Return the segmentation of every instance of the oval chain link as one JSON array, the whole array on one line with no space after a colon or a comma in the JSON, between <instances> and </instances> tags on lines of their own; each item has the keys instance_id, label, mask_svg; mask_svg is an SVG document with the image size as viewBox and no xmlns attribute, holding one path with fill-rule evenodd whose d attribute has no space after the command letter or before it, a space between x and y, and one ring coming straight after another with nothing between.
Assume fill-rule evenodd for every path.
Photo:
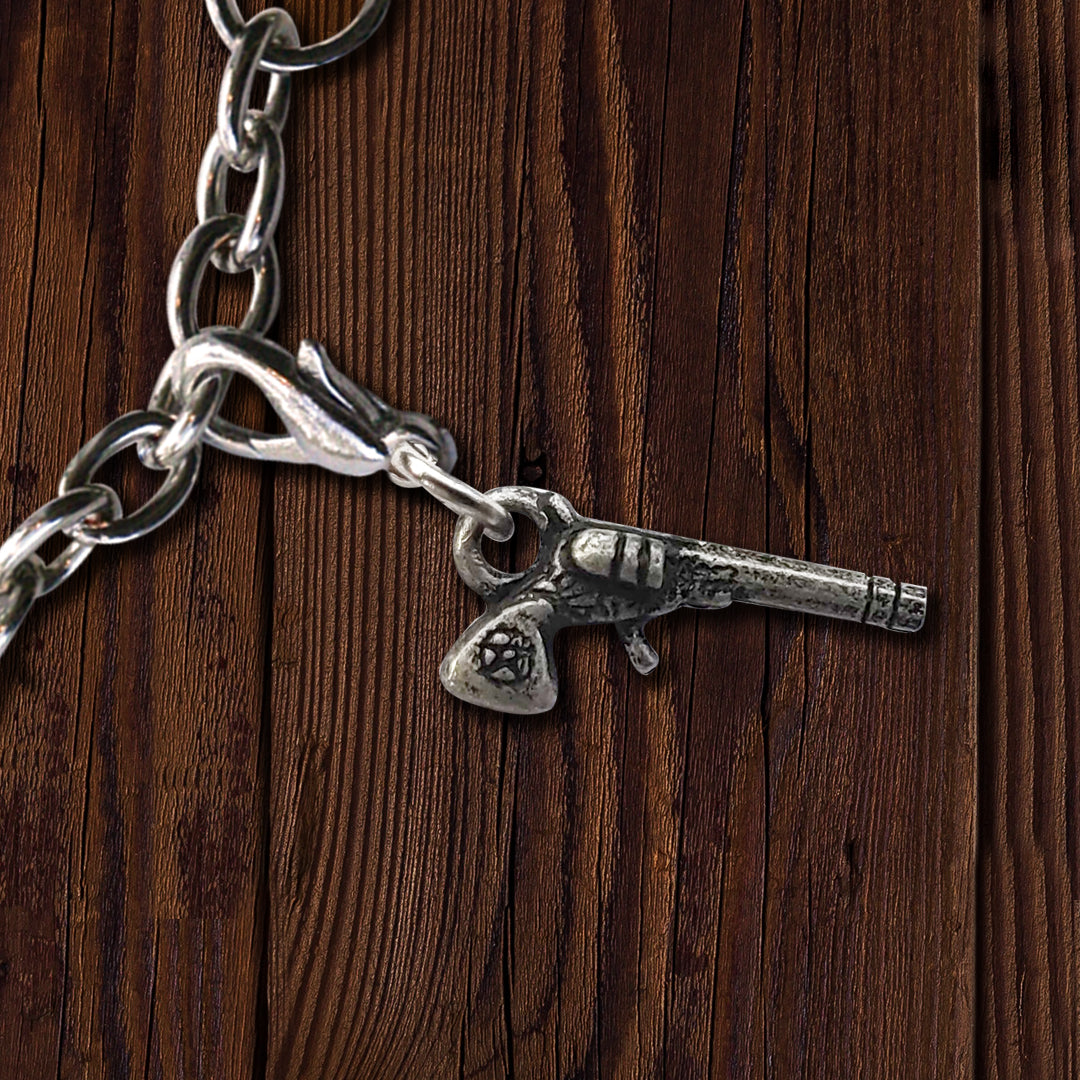
<instances>
[{"instance_id":1,"label":"oval chain link","mask_svg":"<svg viewBox=\"0 0 1080 1080\"><path fill-rule=\"evenodd\" d=\"M253 17L245 26L233 44L219 94L217 116L217 136L224 154L233 167L246 173L256 166L259 148L249 135L246 123L252 115L251 98L264 54L273 39L295 44L299 41L297 29L290 16L282 9L270 8ZM289 75L271 74L267 97L261 111L267 120L280 131L287 117L290 93Z\"/></svg>"},{"instance_id":2,"label":"oval chain link","mask_svg":"<svg viewBox=\"0 0 1080 1080\"><path fill-rule=\"evenodd\" d=\"M214 423L229 385L228 373L212 373L194 385L183 399L155 400L152 410L129 413L110 423L76 454L62 476L57 497L27 518L0 547L0 656L5 651L37 599L61 585L78 569L96 546L122 543L146 535L170 519L188 499L199 472L204 432ZM218 101L218 123L203 158L196 201L199 223L181 246L171 269L167 292L169 330L176 346L198 333L199 295L209 264L228 274L251 272L255 282L242 329L264 336L276 317L280 300L280 275L274 237L284 196L285 173L281 131L289 109L290 79L286 72L271 74L265 103L252 107L254 83L269 49L294 50L300 43L293 19L281 9L269 9L235 28ZM126 515L116 491L93 480L105 462L134 444L144 465L167 473L153 497ZM241 214L229 211L227 204L229 170L258 173L250 204ZM42 545L59 534L70 540L59 555L46 564L38 553Z\"/></svg>"},{"instance_id":3,"label":"oval chain link","mask_svg":"<svg viewBox=\"0 0 1080 1080\"><path fill-rule=\"evenodd\" d=\"M174 344L178 347L199 332L197 312L203 280L215 252L228 252L241 236L246 220L241 216L233 213L209 218L194 228L184 242L174 261L166 288L168 321ZM275 245L271 241L250 271L254 274L254 285L248 311L241 325L241 329L263 336L277 316L280 299L280 273Z\"/></svg>"},{"instance_id":4,"label":"oval chain link","mask_svg":"<svg viewBox=\"0 0 1080 1080\"><path fill-rule=\"evenodd\" d=\"M290 72L327 63L356 47L378 27L390 0L369 0L348 28L319 45L301 48L295 24L286 12L271 7L244 24L233 0L206 0L213 22L231 49L218 100L217 127L202 158L195 201L199 221L176 254L167 286L168 325L177 348L199 333L198 311L202 282L210 265L227 274L253 273L252 299L240 329L257 336L265 335L276 317L280 300L280 272L274 239L283 201L285 173L281 131L289 110ZM168 521L188 499L198 476L204 435L213 430L232 376L214 369L182 390L160 379L148 410L129 413L114 420L78 451L65 470L55 498L24 521L0 548L0 656L6 650L37 598L54 590L74 573L97 545L119 544L146 535ZM445 471L427 447L406 439L394 449L388 466L392 481L403 487L420 487L494 539L507 541L514 532L513 518L501 504ZM115 490L93 480L106 461L134 445L144 466L167 473L155 494L127 515ZM252 196L243 214L228 209L229 172L258 173ZM47 564L38 553L44 544L58 534L70 538L66 547ZM261 108L251 106L258 71L271 71L266 99Z\"/></svg>"},{"instance_id":5,"label":"oval chain link","mask_svg":"<svg viewBox=\"0 0 1080 1080\"><path fill-rule=\"evenodd\" d=\"M319 43L300 47L274 43L265 51L261 66L269 72L288 73L306 70L326 65L344 57L364 43L380 26L389 8L390 0L366 0L360 11L350 24L333 36ZM235 0L205 0L209 15L217 32L230 50L244 29L245 23Z\"/></svg>"},{"instance_id":6,"label":"oval chain link","mask_svg":"<svg viewBox=\"0 0 1080 1080\"><path fill-rule=\"evenodd\" d=\"M0 580L0 657L11 643L41 592L41 560L32 555Z\"/></svg>"},{"instance_id":7,"label":"oval chain link","mask_svg":"<svg viewBox=\"0 0 1080 1080\"><path fill-rule=\"evenodd\" d=\"M51 563L44 564L38 555L39 549L57 534L74 535L80 525L113 522L123 514L120 499L113 489L104 485L89 484L73 486L28 517L8 538L0 548L0 580L6 580L21 564L34 561L39 577L38 595L45 595L64 583L81 565L93 549L93 545L76 537Z\"/></svg>"},{"instance_id":8,"label":"oval chain link","mask_svg":"<svg viewBox=\"0 0 1080 1080\"><path fill-rule=\"evenodd\" d=\"M201 460L201 444L196 444L191 451L168 468L167 476L155 494L136 510L113 521L91 522L85 520L66 531L86 544L116 544L138 539L157 529L177 512L190 495L197 477ZM169 431L173 423L173 416L147 411L135 411L117 418L80 449L65 469L58 488L61 495L91 484L98 469L118 453L146 439L159 437Z\"/></svg>"},{"instance_id":9,"label":"oval chain link","mask_svg":"<svg viewBox=\"0 0 1080 1080\"><path fill-rule=\"evenodd\" d=\"M257 149L253 167L258 169L256 185L244 219L244 226L226 254L215 252L212 257L216 267L228 273L238 273L252 268L273 242L283 202L284 190L284 150L279 129L262 112L251 115L244 128L251 142ZM226 153L219 133L214 134L203 157L197 185L197 210L200 223L204 224L210 219L228 215L227 196L230 171L236 168Z\"/></svg>"}]
</instances>

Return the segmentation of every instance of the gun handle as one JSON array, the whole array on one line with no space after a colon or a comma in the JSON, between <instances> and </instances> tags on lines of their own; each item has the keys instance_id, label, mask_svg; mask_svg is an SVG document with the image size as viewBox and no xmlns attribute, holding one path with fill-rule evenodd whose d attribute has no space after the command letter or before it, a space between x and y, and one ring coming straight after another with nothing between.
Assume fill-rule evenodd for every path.
<instances>
[{"instance_id":1,"label":"gun handle","mask_svg":"<svg viewBox=\"0 0 1080 1080\"><path fill-rule=\"evenodd\" d=\"M489 611L470 625L447 654L440 668L440 678L444 687L453 695L475 705L501 712L528 715L546 712L554 706L559 693L551 646L554 629L550 623L555 611L546 600L528 599Z\"/></svg>"}]
</instances>

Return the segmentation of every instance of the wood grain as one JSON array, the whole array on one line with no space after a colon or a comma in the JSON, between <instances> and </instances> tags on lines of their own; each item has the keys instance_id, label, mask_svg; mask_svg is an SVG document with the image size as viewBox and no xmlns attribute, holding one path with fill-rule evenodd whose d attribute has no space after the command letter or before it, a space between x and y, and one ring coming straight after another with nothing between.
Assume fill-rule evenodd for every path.
<instances>
[{"instance_id":1,"label":"wood grain","mask_svg":"<svg viewBox=\"0 0 1080 1080\"><path fill-rule=\"evenodd\" d=\"M1080 186L1076 90L1080 25L1072 5L1024 3L1011 8L990 5L983 51L984 289L985 406L981 653L983 707L980 730L979 1020L977 1043L982 1075L1046 1077L1075 1074L1080 1067L1077 997L1080 978L1080 732L1077 703L1080 652L1073 613L1080 591L1075 547L1080 514L1076 308L1078 271L1077 214Z\"/></svg>"},{"instance_id":2,"label":"wood grain","mask_svg":"<svg viewBox=\"0 0 1080 1080\"><path fill-rule=\"evenodd\" d=\"M549 718L489 717L447 698L435 676L441 655L479 608L452 571L449 516L393 485L207 456L197 495L173 524L131 550L99 552L79 579L38 607L0 669L0 1076L424 1077L1070 1075L1077 1067L1080 734L1076 731L1077 474L1076 13L1053 0L1006 5L574 0L474 4L397 0L380 35L350 61L294 80L281 250L285 290L278 340L320 339L345 373L390 400L440 416L459 438L462 474L482 487L517 482L557 488L583 513L930 582L934 616L917 639L752 610L670 616L649 630L663 665L642 680L608 631L569 632L557 647L563 698ZM47 498L73 450L114 415L143 405L169 349L162 299L170 258L194 221L193 187L225 55L199 3L0 2L0 281L0 495L11 527ZM309 41L350 18L353 0L289 5ZM213 279L204 319L238 322L248 284ZM111 473L130 506L152 490L132 457ZM241 393L229 410L265 423L260 401ZM527 534L499 555L515 566L530 558Z\"/></svg>"},{"instance_id":3,"label":"wood grain","mask_svg":"<svg viewBox=\"0 0 1080 1080\"><path fill-rule=\"evenodd\" d=\"M4 719L0 774L4 836L0 883L7 971L0 1010L10 1075L174 1075L232 1070L255 1056L258 973L264 948L266 798L260 755L265 627L268 617L258 476L234 462L208 459L197 499L155 542L98 557L87 575L33 615L0 680ZM4 5L4 162L17 201L2 259L4 281L24 282L17 304L2 306L6 351L19 392L4 422L10 520L13 524L50 497L68 456L113 416L144 404L169 345L161 299L170 256L191 224L193 183L207 122L191 105L207 87L201 68L219 60L213 34L191 5L176 2L149 13L132 5ZM129 467L119 478L127 506L150 494L153 478Z\"/></svg>"}]
</instances>

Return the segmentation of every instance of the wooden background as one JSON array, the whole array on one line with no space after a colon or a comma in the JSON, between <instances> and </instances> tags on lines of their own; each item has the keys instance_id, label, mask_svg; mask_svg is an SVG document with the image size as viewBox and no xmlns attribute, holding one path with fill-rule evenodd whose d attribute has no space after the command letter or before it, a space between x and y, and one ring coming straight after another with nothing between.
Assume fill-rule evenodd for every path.
<instances>
[{"instance_id":1,"label":"wooden background","mask_svg":"<svg viewBox=\"0 0 1080 1080\"><path fill-rule=\"evenodd\" d=\"M668 617L652 629L663 666L641 679L607 630L564 635L562 702L548 719L509 720L460 706L438 688L437 662L478 606L452 572L449 514L388 484L207 456L197 497L153 540L96 555L87 572L36 610L0 669L0 1076L6 1077L377 1077L1076 1076L1080 1070L1080 557L1080 413L1076 302L1080 205L1080 5L1063 0L880 3L876 0L396 0L384 30L357 58L294 82L279 340L321 339L345 372L390 400L443 417L463 448L461 473L483 486L524 481L559 489L584 513L865 569L931 585L933 616L915 639L754 610ZM162 295L171 257L195 219L192 189L226 56L198 0L0 0L0 506L6 528L48 499L68 458L104 422L144 404L169 349ZM347 20L353 0L289 0L306 40ZM245 288L214 279L205 319L237 320ZM115 474L129 506L151 489L132 456ZM263 421L258 400L233 406Z\"/></svg>"}]
</instances>

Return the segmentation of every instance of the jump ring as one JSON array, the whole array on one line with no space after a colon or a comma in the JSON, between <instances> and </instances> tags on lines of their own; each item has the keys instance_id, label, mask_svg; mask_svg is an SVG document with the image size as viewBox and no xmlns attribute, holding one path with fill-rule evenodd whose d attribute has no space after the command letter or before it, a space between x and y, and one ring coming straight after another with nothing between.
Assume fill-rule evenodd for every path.
<instances>
[{"instance_id":1,"label":"jump ring","mask_svg":"<svg viewBox=\"0 0 1080 1080\"><path fill-rule=\"evenodd\" d=\"M287 44L298 45L299 37L291 17L283 9L271 8L263 11L246 23L231 45L231 54L227 64L218 98L218 134L224 154L233 166L247 171L255 149L248 139L245 122L251 112L251 98L256 77L265 52L275 38L284 39ZM290 87L288 75L273 74L262 111L270 122L280 130L288 114Z\"/></svg>"},{"instance_id":2,"label":"jump ring","mask_svg":"<svg viewBox=\"0 0 1080 1080\"><path fill-rule=\"evenodd\" d=\"M191 453L171 466L159 490L138 510L114 522L91 528L85 525L69 530L76 538L92 544L116 544L139 538L158 528L178 511L190 495L197 477L201 460L201 444L196 444ZM84 446L67 466L59 485L60 494L64 494L91 483L98 469L119 452L141 441L161 436L170 429L173 419L166 414L148 411L137 411L123 415L108 425Z\"/></svg>"},{"instance_id":3,"label":"jump ring","mask_svg":"<svg viewBox=\"0 0 1080 1080\"><path fill-rule=\"evenodd\" d=\"M261 60L261 68L278 74L307 70L326 65L344 57L357 48L375 33L387 13L391 0L366 0L360 12L346 28L322 42L302 47L288 47L272 42L266 49ZM229 48L233 49L246 24L234 0L206 0L206 5L212 22L219 35Z\"/></svg>"},{"instance_id":4,"label":"jump ring","mask_svg":"<svg viewBox=\"0 0 1080 1080\"><path fill-rule=\"evenodd\" d=\"M515 532L513 518L504 507L468 484L442 469L431 453L413 443L403 442L391 452L389 468L391 479L400 486L411 487L421 486L438 501L462 517L476 519L490 538L500 542L509 540Z\"/></svg>"},{"instance_id":5,"label":"jump ring","mask_svg":"<svg viewBox=\"0 0 1080 1080\"><path fill-rule=\"evenodd\" d=\"M246 224L240 215L228 214L208 219L191 231L174 260L167 285L169 328L176 347L199 332L197 315L199 295L205 273L214 253L240 237ZM251 268L254 278L254 287L248 311L241 325L241 329L264 336L276 317L280 300L280 275L276 249L271 239Z\"/></svg>"},{"instance_id":6,"label":"jump ring","mask_svg":"<svg viewBox=\"0 0 1080 1080\"><path fill-rule=\"evenodd\" d=\"M509 573L491 566L484 555L481 543L481 533L486 531L483 520L475 515L461 517L458 523L453 542L453 555L456 568L466 584L484 598L489 598L506 586L522 578L525 573ZM526 487L511 486L494 489L483 497L506 512L524 515L536 525L542 536L552 524L552 518L567 525L576 519L576 514L566 499L557 494Z\"/></svg>"}]
</instances>

